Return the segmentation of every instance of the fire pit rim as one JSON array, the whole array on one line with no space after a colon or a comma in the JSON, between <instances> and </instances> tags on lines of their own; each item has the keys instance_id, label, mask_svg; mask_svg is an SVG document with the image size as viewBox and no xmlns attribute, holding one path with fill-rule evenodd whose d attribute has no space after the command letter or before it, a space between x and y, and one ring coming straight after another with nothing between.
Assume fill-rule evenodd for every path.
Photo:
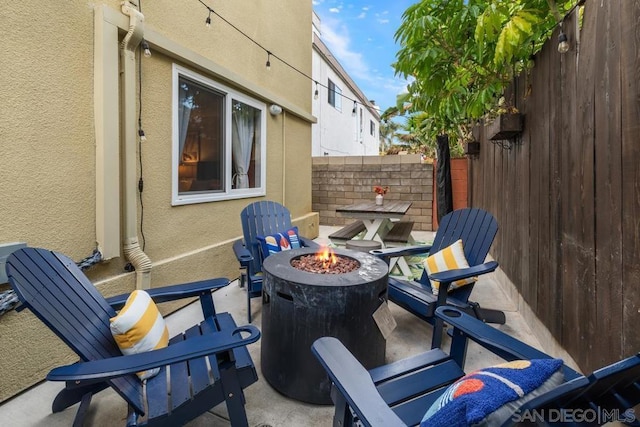
<instances>
[{"instance_id":1,"label":"fire pit rim","mask_svg":"<svg viewBox=\"0 0 640 427\"><path fill-rule=\"evenodd\" d=\"M388 274L388 267L386 263L380 259L368 253L338 248L332 248L337 255L349 257L357 260L360 265L358 269L347 273L333 274L325 274L309 272L295 268L290 262L294 258L316 253L318 249L314 248L305 247L298 249L294 249L273 254L266 258L263 263L263 270L267 271L271 274L284 280L318 286L355 285L361 284L363 280L368 281L374 280Z\"/></svg>"}]
</instances>

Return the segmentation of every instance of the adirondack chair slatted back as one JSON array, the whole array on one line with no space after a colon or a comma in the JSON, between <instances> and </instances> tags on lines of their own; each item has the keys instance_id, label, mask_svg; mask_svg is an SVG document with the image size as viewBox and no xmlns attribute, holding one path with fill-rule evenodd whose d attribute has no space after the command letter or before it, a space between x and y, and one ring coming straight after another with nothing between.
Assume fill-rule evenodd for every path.
<instances>
[{"instance_id":1,"label":"adirondack chair slatted back","mask_svg":"<svg viewBox=\"0 0 640 427\"><path fill-rule=\"evenodd\" d=\"M462 239L465 255L470 266L478 265L484 262L493 241L497 233L498 227L497 221L489 212L475 208L467 208L454 211L444 217L440 223L432 245L431 253L434 253L452 244L459 239Z\"/></svg>"},{"instance_id":2,"label":"adirondack chair slatted back","mask_svg":"<svg viewBox=\"0 0 640 427\"><path fill-rule=\"evenodd\" d=\"M253 271L249 274L253 274L262 271L262 260L257 236L265 236L279 232L284 232L292 227L290 212L282 205L276 202L270 201L259 201L251 204L245 207L240 214L245 244L247 248L251 253L254 259L252 266Z\"/></svg>"},{"instance_id":3,"label":"adirondack chair slatted back","mask_svg":"<svg viewBox=\"0 0 640 427\"><path fill-rule=\"evenodd\" d=\"M581 398L584 402L583 406L586 408L592 407L595 403L596 407L611 409L623 407L632 408L640 403L640 353L634 356L595 371L589 378L592 384Z\"/></svg>"},{"instance_id":4,"label":"adirondack chair slatted back","mask_svg":"<svg viewBox=\"0 0 640 427\"><path fill-rule=\"evenodd\" d=\"M482 264L489 252L498 230L498 224L494 217L487 211L475 208L464 208L452 212L443 217L435 236L430 252L432 254L437 252L456 242L458 238L462 240L465 256L470 266ZM473 284L451 291L450 294L462 301L467 301L473 289ZM425 269L420 280L423 284L430 283Z\"/></svg>"},{"instance_id":5,"label":"adirondack chair slatted back","mask_svg":"<svg viewBox=\"0 0 640 427\"><path fill-rule=\"evenodd\" d=\"M7 261L7 275L11 285L24 305L28 308L84 361L97 360L122 355L110 332L109 319L117 314L71 259L61 254L38 248L25 248L14 251ZM141 413L145 412L142 397L142 384L135 375L129 375L108 381L113 388Z\"/></svg>"}]
</instances>

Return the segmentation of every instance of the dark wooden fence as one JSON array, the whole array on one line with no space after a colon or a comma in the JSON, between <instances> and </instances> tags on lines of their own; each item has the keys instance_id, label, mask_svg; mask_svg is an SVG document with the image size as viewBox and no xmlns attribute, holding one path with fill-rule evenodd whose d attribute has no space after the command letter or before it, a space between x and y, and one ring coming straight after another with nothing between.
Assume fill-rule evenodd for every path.
<instances>
[{"instance_id":1,"label":"dark wooden fence","mask_svg":"<svg viewBox=\"0 0 640 427\"><path fill-rule=\"evenodd\" d=\"M561 344L586 371L640 351L640 138L640 0L586 0L582 29L577 29L575 12L566 19L563 27L572 47L565 55L557 52L557 32L535 59L535 66L527 76L522 76L511 86L517 106L524 115L524 130L521 136L508 142L490 143L483 132L479 157L470 160L471 205L491 210L501 226L492 253L526 301Z\"/></svg>"}]
</instances>

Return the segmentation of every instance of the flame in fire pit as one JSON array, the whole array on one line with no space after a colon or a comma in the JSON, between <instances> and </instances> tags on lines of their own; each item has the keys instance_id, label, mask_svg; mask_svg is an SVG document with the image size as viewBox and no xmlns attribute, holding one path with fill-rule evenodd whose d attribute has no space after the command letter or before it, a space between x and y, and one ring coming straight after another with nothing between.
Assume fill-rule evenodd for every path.
<instances>
[{"instance_id":1,"label":"flame in fire pit","mask_svg":"<svg viewBox=\"0 0 640 427\"><path fill-rule=\"evenodd\" d=\"M328 269L329 268L337 263L337 259L335 254L333 250L329 247L323 245L315 255L317 260L321 262L324 269Z\"/></svg>"},{"instance_id":2,"label":"flame in fire pit","mask_svg":"<svg viewBox=\"0 0 640 427\"><path fill-rule=\"evenodd\" d=\"M290 261L291 266L299 270L310 273L325 274L342 274L349 273L360 268L360 262L356 259L350 256L341 254L340 251L335 251L327 246L321 246L317 252L313 253L312 249L308 248L308 252L299 256L294 256Z\"/></svg>"}]
</instances>

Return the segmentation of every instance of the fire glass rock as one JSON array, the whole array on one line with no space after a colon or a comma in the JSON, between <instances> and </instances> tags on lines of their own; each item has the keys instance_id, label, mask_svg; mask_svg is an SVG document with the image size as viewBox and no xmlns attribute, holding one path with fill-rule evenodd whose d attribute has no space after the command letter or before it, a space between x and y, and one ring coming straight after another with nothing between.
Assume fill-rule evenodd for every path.
<instances>
[{"instance_id":1,"label":"fire glass rock","mask_svg":"<svg viewBox=\"0 0 640 427\"><path fill-rule=\"evenodd\" d=\"M359 268L360 265L358 261L352 258L344 257L337 255L335 256L336 264L328 263L314 254L312 255L305 255L291 261L292 266L300 270L313 273L322 274L342 274L351 272Z\"/></svg>"}]
</instances>

